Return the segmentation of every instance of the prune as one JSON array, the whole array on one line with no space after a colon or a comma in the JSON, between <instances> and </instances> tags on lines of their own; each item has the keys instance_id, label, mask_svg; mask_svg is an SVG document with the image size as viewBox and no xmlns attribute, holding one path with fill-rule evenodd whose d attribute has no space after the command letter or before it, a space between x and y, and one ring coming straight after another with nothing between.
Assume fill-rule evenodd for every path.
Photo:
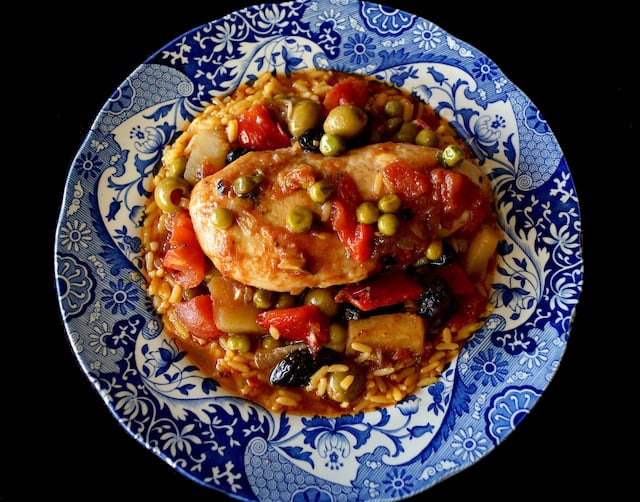
<instances>
[{"instance_id":1,"label":"prune","mask_svg":"<svg viewBox=\"0 0 640 502\"><path fill-rule=\"evenodd\" d=\"M231 163L236 160L250 151L250 149L239 147L229 151L229 152L226 156L225 160L227 165Z\"/></svg>"},{"instance_id":2,"label":"prune","mask_svg":"<svg viewBox=\"0 0 640 502\"><path fill-rule=\"evenodd\" d=\"M276 364L270 376L270 384L290 387L302 387L308 384L312 375L321 367L325 365L330 365L339 362L341 354L329 348L323 347L314 356L308 348L297 350L287 355L286 357Z\"/></svg>"},{"instance_id":3,"label":"prune","mask_svg":"<svg viewBox=\"0 0 640 502\"><path fill-rule=\"evenodd\" d=\"M313 128L305 131L299 136L298 140L300 145L305 151L318 153L320 150L320 140L323 134L322 129L318 128Z\"/></svg>"},{"instance_id":4,"label":"prune","mask_svg":"<svg viewBox=\"0 0 640 502\"><path fill-rule=\"evenodd\" d=\"M436 278L426 283L425 287L419 298L418 307L418 314L422 316L427 320L428 328L428 334L433 334L438 332L444 324L456 311L458 307L458 303L448 284L442 278Z\"/></svg>"}]
</instances>

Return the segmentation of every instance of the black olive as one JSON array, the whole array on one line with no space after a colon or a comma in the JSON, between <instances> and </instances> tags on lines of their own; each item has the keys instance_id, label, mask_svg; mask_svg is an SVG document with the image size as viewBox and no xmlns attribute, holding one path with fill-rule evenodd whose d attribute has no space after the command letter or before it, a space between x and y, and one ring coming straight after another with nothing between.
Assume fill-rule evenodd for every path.
<instances>
[{"instance_id":1,"label":"black olive","mask_svg":"<svg viewBox=\"0 0 640 502\"><path fill-rule=\"evenodd\" d=\"M305 131L299 136L298 140L300 145L305 151L318 153L320 151L319 147L321 138L323 134L323 130L319 128L312 128Z\"/></svg>"},{"instance_id":2,"label":"black olive","mask_svg":"<svg viewBox=\"0 0 640 502\"><path fill-rule=\"evenodd\" d=\"M314 356L309 349L301 349L290 353L275 366L270 376L270 384L290 387L302 387L308 384L312 375L320 368L325 365L331 365L340 361L340 353L328 348L323 347Z\"/></svg>"},{"instance_id":3,"label":"black olive","mask_svg":"<svg viewBox=\"0 0 640 502\"><path fill-rule=\"evenodd\" d=\"M436 278L427 283L420 296L418 304L418 314L422 316L427 320L428 328L428 334L434 334L440 331L445 322L455 313L458 307L458 303L448 284L442 278Z\"/></svg>"},{"instance_id":4,"label":"black olive","mask_svg":"<svg viewBox=\"0 0 640 502\"><path fill-rule=\"evenodd\" d=\"M227 165L231 163L236 160L250 151L250 149L239 147L232 150L226 155L225 160Z\"/></svg>"}]
</instances>

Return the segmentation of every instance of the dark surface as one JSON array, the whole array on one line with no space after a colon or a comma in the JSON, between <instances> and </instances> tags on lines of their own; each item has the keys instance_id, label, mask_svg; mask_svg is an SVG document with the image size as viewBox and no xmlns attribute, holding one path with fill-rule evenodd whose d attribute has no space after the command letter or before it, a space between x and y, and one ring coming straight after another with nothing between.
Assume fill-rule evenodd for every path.
<instances>
[{"instance_id":1,"label":"dark surface","mask_svg":"<svg viewBox=\"0 0 640 502\"><path fill-rule=\"evenodd\" d=\"M482 2L463 9L451 4L388 1L390 5L418 14L485 53L532 99L550 125L567 158L581 202L585 269L583 292L566 352L556 376L532 411L504 443L472 467L415 498L438 500L505 500L573 497L608 493L607 500L616 500L629 486L624 457L638 454L630 441L636 434L627 394L623 402L613 390L624 386L624 378L611 367L621 361L625 367L628 351L605 352L606 341L615 342L624 331L616 318L625 308L616 292L625 254L612 259L606 244L628 216L620 218L621 210L632 207L623 192L638 177L631 172L639 165L621 166L608 152L627 147L638 159L637 118L631 106L637 99L637 82L632 96L632 59L630 14L609 1L599 9L559 12L539 2L514 12L504 4ZM176 13L153 7L92 7L91 13L79 9L69 18L59 10L37 11L36 30L28 30L35 46L26 68L10 68L25 78L18 91L13 80L10 108L19 102L19 113L7 113L5 124L23 147L9 168L23 180L11 185L21 209L8 228L17 243L27 241L30 257L19 247L17 260L6 262L7 273L19 275L19 299L5 315L13 317L19 305L23 321L6 328L3 356L3 467L0 471L0 500L52 499L61 500L220 500L224 497L183 477L138 443L118 425L81 370L70 347L59 313L53 277L53 242L67 170L100 108L114 89L148 56L182 33L252 2L235 1L232 6L197 9L178 6ZM18 51L28 39L27 31L10 48ZM615 193L602 172L616 175ZM637 281L637 270L629 270L621 278ZM19 186L26 181L36 189L25 193ZM28 28L35 11L19 23ZM29 346L30 356L15 361ZM36 215L23 218L27 206ZM38 115L35 127L30 114Z\"/></svg>"}]
</instances>

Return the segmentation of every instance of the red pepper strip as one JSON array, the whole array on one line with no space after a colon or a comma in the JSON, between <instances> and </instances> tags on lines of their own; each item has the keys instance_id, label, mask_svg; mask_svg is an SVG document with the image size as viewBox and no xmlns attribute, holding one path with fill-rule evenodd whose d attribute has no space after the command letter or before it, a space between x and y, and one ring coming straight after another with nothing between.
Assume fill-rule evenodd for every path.
<instances>
[{"instance_id":1,"label":"red pepper strip","mask_svg":"<svg viewBox=\"0 0 640 502\"><path fill-rule=\"evenodd\" d=\"M335 298L336 302L349 302L361 310L368 311L381 307L393 305L410 300L417 300L424 289L415 279L401 271L395 271L378 276L371 280L356 284L351 284L346 286L338 292Z\"/></svg>"},{"instance_id":2,"label":"red pepper strip","mask_svg":"<svg viewBox=\"0 0 640 502\"><path fill-rule=\"evenodd\" d=\"M459 306L455 315L445 324L454 332L456 332L468 324L478 319L484 312L487 306L487 299L477 290L469 294L456 296Z\"/></svg>"},{"instance_id":3,"label":"red pepper strip","mask_svg":"<svg viewBox=\"0 0 640 502\"><path fill-rule=\"evenodd\" d=\"M257 322L259 326L273 334L273 328L283 338L292 341L307 341L312 354L318 351L322 343L326 343L329 339L329 321L327 317L323 315L319 308L314 305L303 305L303 306L281 309L270 310L262 312L257 315Z\"/></svg>"},{"instance_id":4,"label":"red pepper strip","mask_svg":"<svg viewBox=\"0 0 640 502\"><path fill-rule=\"evenodd\" d=\"M452 263L447 265L441 266L436 269L436 274L444 279L450 287L452 291L455 295L467 295L473 293L476 289L473 282L468 278L465 272L459 264L455 263Z\"/></svg>"}]
</instances>

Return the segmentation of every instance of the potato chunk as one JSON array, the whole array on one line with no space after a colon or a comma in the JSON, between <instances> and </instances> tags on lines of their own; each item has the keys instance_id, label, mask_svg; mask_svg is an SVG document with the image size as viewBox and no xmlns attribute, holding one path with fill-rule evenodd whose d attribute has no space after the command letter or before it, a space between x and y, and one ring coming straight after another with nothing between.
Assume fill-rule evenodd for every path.
<instances>
[{"instance_id":1,"label":"potato chunk","mask_svg":"<svg viewBox=\"0 0 640 502\"><path fill-rule=\"evenodd\" d=\"M352 347L353 343L366 345L374 351L380 351L384 353L391 352L401 349L407 349L416 354L422 353L424 349L425 331L425 323L421 317L412 313L395 313L372 316L368 318L349 321L348 326L346 349L346 355L353 355L359 352Z\"/></svg>"}]
</instances>

